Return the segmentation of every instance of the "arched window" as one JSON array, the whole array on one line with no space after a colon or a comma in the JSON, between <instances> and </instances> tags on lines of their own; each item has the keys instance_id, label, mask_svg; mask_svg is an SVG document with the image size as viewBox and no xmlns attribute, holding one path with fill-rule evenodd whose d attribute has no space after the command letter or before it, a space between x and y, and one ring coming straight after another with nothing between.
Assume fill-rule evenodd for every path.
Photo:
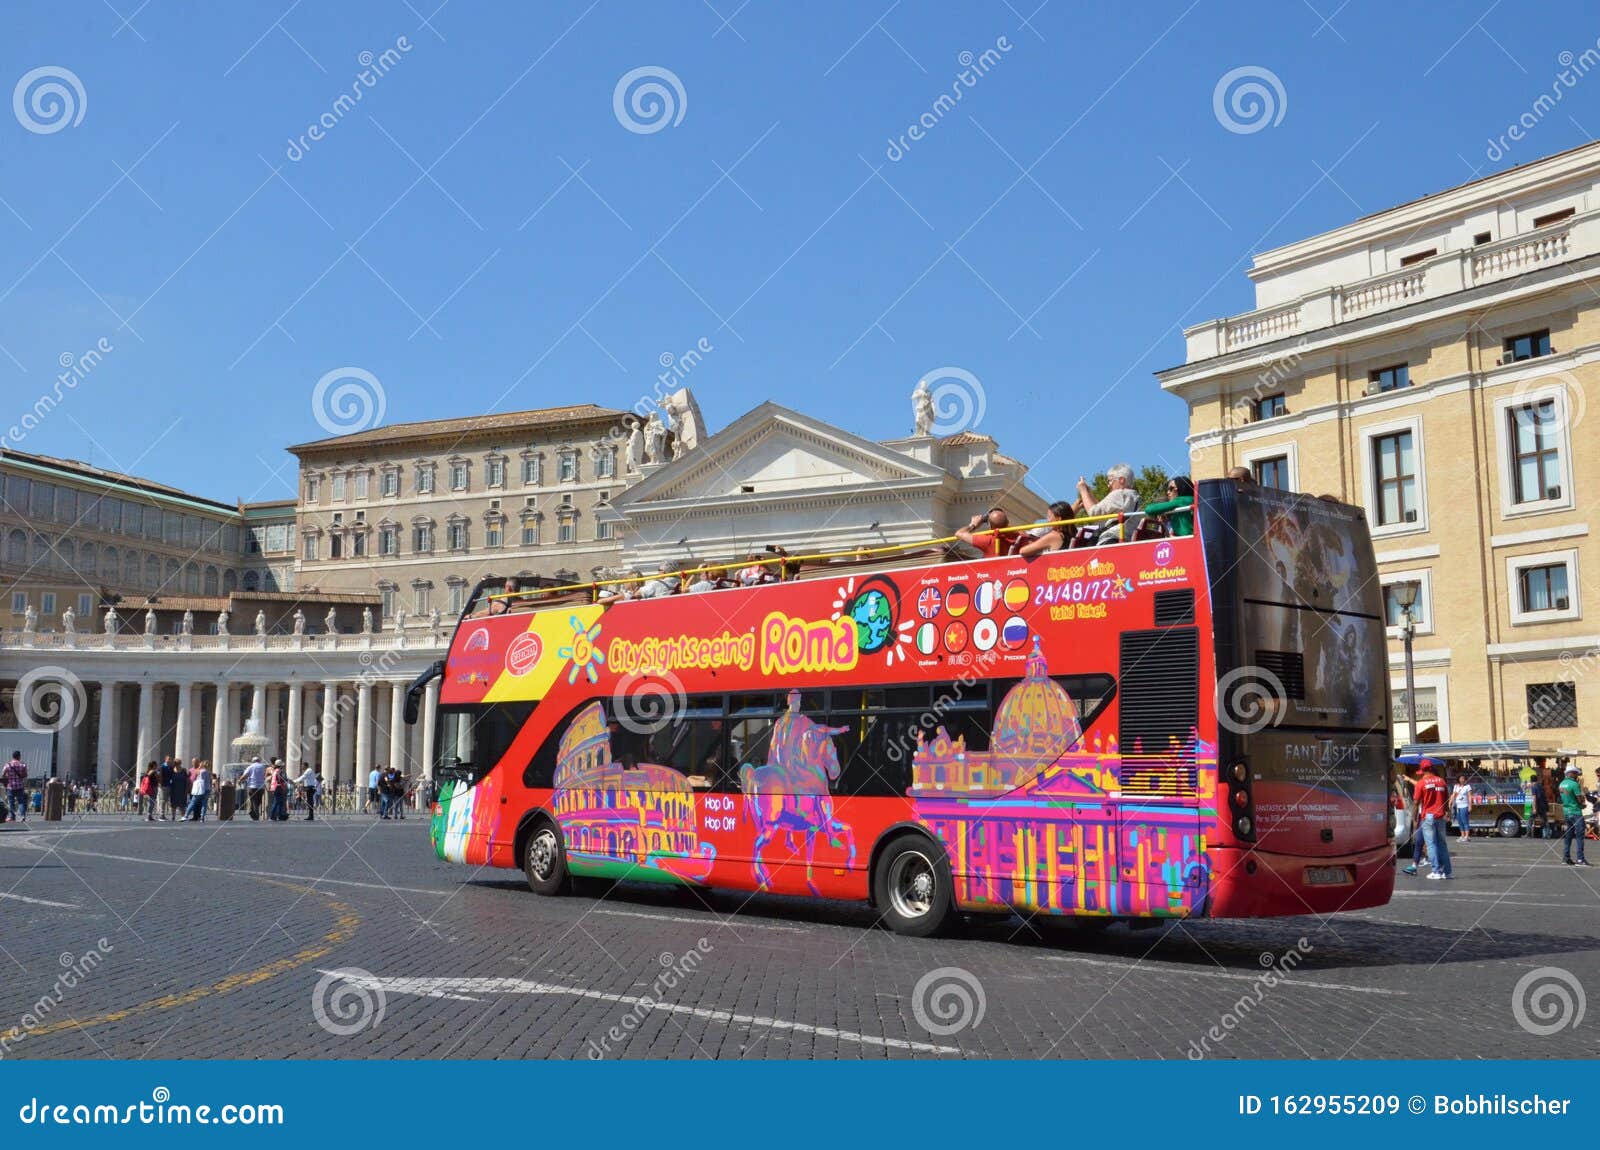
<instances>
[{"instance_id":1,"label":"arched window","mask_svg":"<svg viewBox=\"0 0 1600 1150\"><path fill-rule=\"evenodd\" d=\"M248 592L259 591L259 573L253 569L245 572L243 579L244 590Z\"/></svg>"},{"instance_id":2,"label":"arched window","mask_svg":"<svg viewBox=\"0 0 1600 1150\"><path fill-rule=\"evenodd\" d=\"M6 555L6 560L8 564L20 566L27 566L27 536L25 532L19 529L10 532L7 538Z\"/></svg>"},{"instance_id":3,"label":"arched window","mask_svg":"<svg viewBox=\"0 0 1600 1150\"><path fill-rule=\"evenodd\" d=\"M116 583L120 576L120 558L115 547L107 546L102 552L100 564L101 578L103 582Z\"/></svg>"},{"instance_id":4,"label":"arched window","mask_svg":"<svg viewBox=\"0 0 1600 1150\"><path fill-rule=\"evenodd\" d=\"M152 555L146 555L144 562L144 574L143 585L145 589L153 590L160 586L161 579L160 560Z\"/></svg>"},{"instance_id":5,"label":"arched window","mask_svg":"<svg viewBox=\"0 0 1600 1150\"><path fill-rule=\"evenodd\" d=\"M131 550L126 550L123 556L122 582L129 588L136 588L139 584L140 561L138 554Z\"/></svg>"},{"instance_id":6,"label":"arched window","mask_svg":"<svg viewBox=\"0 0 1600 1150\"><path fill-rule=\"evenodd\" d=\"M183 569L183 587L185 594L196 595L200 593L200 571L198 565L190 561Z\"/></svg>"},{"instance_id":7,"label":"arched window","mask_svg":"<svg viewBox=\"0 0 1600 1150\"><path fill-rule=\"evenodd\" d=\"M52 556L52 551L49 540L41 535L35 535L34 540L34 554L33 563L36 569L45 570L51 566Z\"/></svg>"},{"instance_id":8,"label":"arched window","mask_svg":"<svg viewBox=\"0 0 1600 1150\"><path fill-rule=\"evenodd\" d=\"M174 593L178 590L180 583L180 570L178 562L173 559L167 559L165 567L165 576L161 583L161 589L169 593Z\"/></svg>"},{"instance_id":9,"label":"arched window","mask_svg":"<svg viewBox=\"0 0 1600 1150\"><path fill-rule=\"evenodd\" d=\"M98 569L98 555L95 545L91 543L84 543L78 548L77 569L83 579L92 581L96 578Z\"/></svg>"},{"instance_id":10,"label":"arched window","mask_svg":"<svg viewBox=\"0 0 1600 1150\"><path fill-rule=\"evenodd\" d=\"M229 569L223 573L223 595L232 595L237 589L237 576L235 570Z\"/></svg>"},{"instance_id":11,"label":"arched window","mask_svg":"<svg viewBox=\"0 0 1600 1150\"><path fill-rule=\"evenodd\" d=\"M72 571L75 567L74 561L75 551L74 544L66 538L62 538L55 541L55 566L61 571Z\"/></svg>"},{"instance_id":12,"label":"arched window","mask_svg":"<svg viewBox=\"0 0 1600 1150\"><path fill-rule=\"evenodd\" d=\"M217 596L219 589L219 573L216 567L208 565L205 569L204 578L204 595L209 596Z\"/></svg>"}]
</instances>

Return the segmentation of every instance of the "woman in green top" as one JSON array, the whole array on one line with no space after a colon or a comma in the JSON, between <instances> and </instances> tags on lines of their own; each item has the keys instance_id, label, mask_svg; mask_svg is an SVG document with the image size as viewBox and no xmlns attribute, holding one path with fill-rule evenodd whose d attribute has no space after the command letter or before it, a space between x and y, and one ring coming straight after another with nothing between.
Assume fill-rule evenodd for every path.
<instances>
[{"instance_id":1,"label":"woman in green top","mask_svg":"<svg viewBox=\"0 0 1600 1150\"><path fill-rule=\"evenodd\" d=\"M1194 489L1192 481L1186 476L1177 476L1168 481L1167 488L1167 499L1149 504L1141 509L1145 517L1162 516L1166 523L1169 537L1188 536L1194 533Z\"/></svg>"}]
</instances>

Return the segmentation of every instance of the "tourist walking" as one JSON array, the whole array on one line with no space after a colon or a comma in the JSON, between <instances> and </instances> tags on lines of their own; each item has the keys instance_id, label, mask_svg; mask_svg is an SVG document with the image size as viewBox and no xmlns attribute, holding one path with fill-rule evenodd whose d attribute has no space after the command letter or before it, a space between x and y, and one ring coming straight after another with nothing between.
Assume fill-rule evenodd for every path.
<instances>
[{"instance_id":1,"label":"tourist walking","mask_svg":"<svg viewBox=\"0 0 1600 1150\"><path fill-rule=\"evenodd\" d=\"M1461 840L1465 841L1471 838L1470 831L1471 803L1472 791L1471 786L1464 773L1457 776L1457 782L1451 793L1451 801L1455 814L1455 819Z\"/></svg>"},{"instance_id":2,"label":"tourist walking","mask_svg":"<svg viewBox=\"0 0 1600 1150\"><path fill-rule=\"evenodd\" d=\"M28 769L22 757L21 750L16 750L3 770L3 779L6 790L9 815L14 820L19 819L25 823L27 816L27 796L26 792Z\"/></svg>"},{"instance_id":3,"label":"tourist walking","mask_svg":"<svg viewBox=\"0 0 1600 1150\"><path fill-rule=\"evenodd\" d=\"M268 817L270 821L287 821L289 817L287 811L288 786L287 773L280 759L274 761L267 774L267 781L269 812Z\"/></svg>"},{"instance_id":4,"label":"tourist walking","mask_svg":"<svg viewBox=\"0 0 1600 1150\"><path fill-rule=\"evenodd\" d=\"M240 782L248 794L249 816L253 821L258 821L262 813L262 802L265 794L266 778L266 766L256 754L250 763L241 773Z\"/></svg>"},{"instance_id":5,"label":"tourist walking","mask_svg":"<svg viewBox=\"0 0 1600 1150\"><path fill-rule=\"evenodd\" d=\"M210 795L212 781L209 761L198 761L194 768L185 820L204 821L207 803Z\"/></svg>"},{"instance_id":6,"label":"tourist walking","mask_svg":"<svg viewBox=\"0 0 1600 1150\"><path fill-rule=\"evenodd\" d=\"M1419 761L1419 774L1415 794L1418 812L1432 865L1432 871L1427 877L1431 880L1445 880L1454 878L1446 840L1446 810L1447 784L1437 773L1435 760L1424 758Z\"/></svg>"},{"instance_id":7,"label":"tourist walking","mask_svg":"<svg viewBox=\"0 0 1600 1150\"><path fill-rule=\"evenodd\" d=\"M315 808L321 785L321 781L314 768L308 763L302 762L303 771L297 781L302 790L306 811L306 821L314 821Z\"/></svg>"},{"instance_id":8,"label":"tourist walking","mask_svg":"<svg viewBox=\"0 0 1600 1150\"><path fill-rule=\"evenodd\" d=\"M1580 767L1576 764L1567 764L1563 780L1558 788L1565 821L1563 840L1563 860L1566 865L1591 866L1585 856L1585 844L1586 824L1584 816L1584 797L1580 781ZM1576 860L1572 856L1572 842L1576 842Z\"/></svg>"},{"instance_id":9,"label":"tourist walking","mask_svg":"<svg viewBox=\"0 0 1600 1150\"><path fill-rule=\"evenodd\" d=\"M147 821L156 821L156 812L161 783L160 771L156 762L150 762L139 784L139 792L141 804L145 811Z\"/></svg>"}]
</instances>

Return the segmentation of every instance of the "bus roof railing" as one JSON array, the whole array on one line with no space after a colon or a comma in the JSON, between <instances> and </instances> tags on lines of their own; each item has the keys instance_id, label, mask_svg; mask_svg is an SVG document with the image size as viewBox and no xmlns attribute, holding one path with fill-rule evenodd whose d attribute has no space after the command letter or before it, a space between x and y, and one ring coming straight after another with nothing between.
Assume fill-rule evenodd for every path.
<instances>
[{"instance_id":1,"label":"bus roof railing","mask_svg":"<svg viewBox=\"0 0 1600 1150\"><path fill-rule=\"evenodd\" d=\"M481 602L507 601L507 610L535 610L574 603L599 601L603 589L639 585L665 576L714 575L760 566L778 566L780 581L800 578L806 565L826 565L824 573L851 567L902 560L926 560L942 552L949 562L960 558L950 555L951 545L963 542L954 534L933 539L795 556L778 549L769 554L719 563L681 562L675 571L622 576L551 586L522 587L533 580L510 576L520 584L518 590L480 596L476 590L466 606L468 614ZM1061 527L1082 527L1098 523L1123 522L1129 517L1124 513L1112 513L983 529L982 533L1009 535ZM480 581L479 590L486 584L501 580L492 576Z\"/></svg>"}]
</instances>

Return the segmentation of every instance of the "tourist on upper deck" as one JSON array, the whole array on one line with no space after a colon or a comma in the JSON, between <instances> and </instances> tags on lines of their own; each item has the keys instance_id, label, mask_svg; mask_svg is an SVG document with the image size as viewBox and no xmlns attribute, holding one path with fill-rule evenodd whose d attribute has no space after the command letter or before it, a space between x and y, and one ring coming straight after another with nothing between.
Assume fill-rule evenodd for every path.
<instances>
[{"instance_id":1,"label":"tourist on upper deck","mask_svg":"<svg viewBox=\"0 0 1600 1150\"><path fill-rule=\"evenodd\" d=\"M975 516L968 525L955 531L956 538L978 550L983 559L1006 554L1014 534L1003 531L1009 526L1009 517L1005 511L997 507L991 509L984 515Z\"/></svg>"},{"instance_id":2,"label":"tourist on upper deck","mask_svg":"<svg viewBox=\"0 0 1600 1150\"><path fill-rule=\"evenodd\" d=\"M500 592L490 599L489 610L491 614L499 614L507 612L513 605L519 589L518 581L514 578L506 579Z\"/></svg>"},{"instance_id":3,"label":"tourist on upper deck","mask_svg":"<svg viewBox=\"0 0 1600 1150\"><path fill-rule=\"evenodd\" d=\"M640 585L636 593L635 598L646 599L668 596L677 593L680 588L682 581L680 574L681 564L676 561L669 560L662 563L657 576Z\"/></svg>"},{"instance_id":4,"label":"tourist on upper deck","mask_svg":"<svg viewBox=\"0 0 1600 1150\"><path fill-rule=\"evenodd\" d=\"M1163 518L1169 536L1178 537L1192 535L1194 530L1194 486L1188 476L1177 476L1168 481L1166 489L1167 499L1146 505L1142 510L1145 517L1159 516Z\"/></svg>"},{"instance_id":5,"label":"tourist on upper deck","mask_svg":"<svg viewBox=\"0 0 1600 1150\"><path fill-rule=\"evenodd\" d=\"M691 593L697 593L719 589L720 585L717 574L709 568L695 570L689 573L687 591Z\"/></svg>"},{"instance_id":6,"label":"tourist on upper deck","mask_svg":"<svg viewBox=\"0 0 1600 1150\"><path fill-rule=\"evenodd\" d=\"M1017 554L1023 557L1030 557L1047 552L1064 549L1069 543L1072 528L1061 523L1074 518L1074 505L1062 500L1049 505L1049 521L1058 525L1045 528L1018 549Z\"/></svg>"},{"instance_id":7,"label":"tourist on upper deck","mask_svg":"<svg viewBox=\"0 0 1600 1150\"><path fill-rule=\"evenodd\" d=\"M1227 471L1226 478L1249 484L1255 483L1255 478L1250 468L1243 466L1234 466Z\"/></svg>"},{"instance_id":8,"label":"tourist on upper deck","mask_svg":"<svg viewBox=\"0 0 1600 1150\"><path fill-rule=\"evenodd\" d=\"M1133 485L1134 473L1131 467L1125 463L1119 463L1107 469L1106 474L1109 490L1105 497L1096 501L1088 482L1081 475L1078 484L1079 500L1084 516L1104 516L1132 513L1138 509L1138 495Z\"/></svg>"},{"instance_id":9,"label":"tourist on upper deck","mask_svg":"<svg viewBox=\"0 0 1600 1150\"><path fill-rule=\"evenodd\" d=\"M752 552L747 557L748 565L737 570L734 574L735 581L741 586L754 586L775 580L775 573L770 564L762 562L763 557L760 553Z\"/></svg>"}]
</instances>

